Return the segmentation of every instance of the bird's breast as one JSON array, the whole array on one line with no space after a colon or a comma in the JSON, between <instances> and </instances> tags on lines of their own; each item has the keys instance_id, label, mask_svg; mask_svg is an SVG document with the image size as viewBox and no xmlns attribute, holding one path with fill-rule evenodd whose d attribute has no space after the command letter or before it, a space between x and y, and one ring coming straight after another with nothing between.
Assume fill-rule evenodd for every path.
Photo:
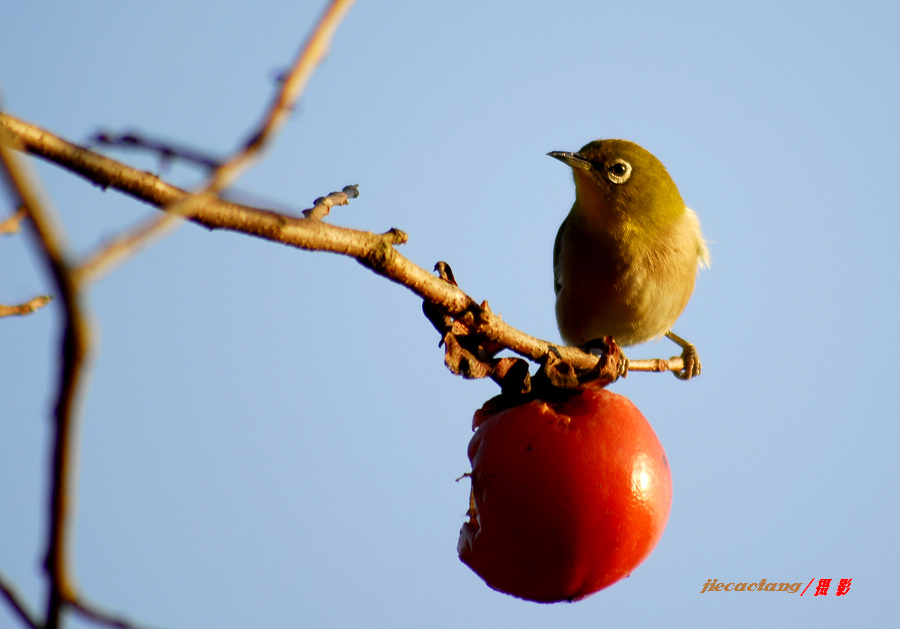
<instances>
[{"instance_id":1,"label":"bird's breast","mask_svg":"<svg viewBox=\"0 0 900 629\"><path fill-rule=\"evenodd\" d=\"M557 320L562 338L569 344L581 345L595 339L612 335L621 346L633 345L657 338L669 330L685 306L693 289L697 266L697 243L694 237L689 244L677 228L643 244L624 233L593 233L575 220L566 226L567 231L560 241L557 264L558 293L556 307Z\"/></svg>"}]
</instances>

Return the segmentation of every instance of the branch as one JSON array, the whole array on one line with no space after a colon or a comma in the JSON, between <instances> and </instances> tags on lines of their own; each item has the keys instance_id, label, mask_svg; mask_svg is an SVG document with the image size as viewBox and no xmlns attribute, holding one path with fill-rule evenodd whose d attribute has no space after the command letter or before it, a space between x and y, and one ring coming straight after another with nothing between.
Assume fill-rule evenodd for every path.
<instances>
[{"instance_id":1,"label":"branch","mask_svg":"<svg viewBox=\"0 0 900 629\"><path fill-rule=\"evenodd\" d=\"M212 170L204 184L194 191L194 195L185 195L163 207L165 213L153 217L103 246L82 264L77 277L79 282L94 279L112 266L130 256L147 243L168 233L180 225L183 219L192 217L202 205L227 187L257 160L264 149L283 126L317 66L322 62L338 25L355 0L332 0L308 38L282 82L263 118L238 150Z\"/></svg>"},{"instance_id":2,"label":"branch","mask_svg":"<svg viewBox=\"0 0 900 629\"><path fill-rule=\"evenodd\" d=\"M161 141L146 137L136 132L125 133L118 135L108 132L101 131L90 137L91 143L87 148L92 148L96 145L103 146L142 149L159 154L160 170L165 170L174 160L179 159L201 167L210 173L221 165L221 160L215 158L210 155L186 146L181 146L169 141Z\"/></svg>"},{"instance_id":3,"label":"branch","mask_svg":"<svg viewBox=\"0 0 900 629\"><path fill-rule=\"evenodd\" d=\"M30 314L46 305L52 300L52 296L42 295L33 298L26 303L10 306L0 304L0 318L10 316L22 316Z\"/></svg>"},{"instance_id":4,"label":"branch","mask_svg":"<svg viewBox=\"0 0 900 629\"><path fill-rule=\"evenodd\" d=\"M257 130L251 134L245 142L243 149L219 167L211 182L212 190L221 190L241 172L259 153L272 135L283 126L293 109L294 105L301 95L314 71L327 54L331 41L338 26L353 4L354 0L333 0L298 54L290 70L283 78L282 86L270 105Z\"/></svg>"},{"instance_id":5,"label":"branch","mask_svg":"<svg viewBox=\"0 0 900 629\"><path fill-rule=\"evenodd\" d=\"M45 567L49 580L46 620L46 629L57 629L65 602L74 598L75 586L70 572L71 498L74 494L74 460L77 410L82 384L85 374L84 366L93 343L84 307L70 267L67 261L66 249L55 213L41 200L35 181L24 169L19 158L0 141L0 163L6 172L11 188L29 217L46 264L55 280L65 313L59 388L54 412L52 465L48 535Z\"/></svg>"},{"instance_id":6,"label":"branch","mask_svg":"<svg viewBox=\"0 0 900 629\"><path fill-rule=\"evenodd\" d=\"M47 550L45 566L49 582L45 629L56 629L61 625L63 609L68 605L95 620L121 627L129 627L127 623L95 609L79 599L71 572L70 551L71 513L69 508L73 495L77 407L84 378L84 366L93 342L79 292L87 280L119 261L150 240L172 229L201 208L252 164L275 133L281 128L312 74L325 55L336 28L354 0L332 0L283 82L262 122L240 149L211 173L205 185L192 196L179 189L166 203L156 205L163 208L165 212L108 244L89 258L87 263L76 269L70 265L60 229L55 216L40 198L35 184L25 171L10 147L22 149L14 137L11 141L7 129L0 130L0 165L7 174L12 192L33 225L41 251L58 287L65 313L60 382L54 416L53 450ZM90 152L66 143L55 143L74 155L84 157ZM14 598L7 597L27 622L31 620ZM17 220L2 224L8 231L17 228ZM138 176L146 184L147 178Z\"/></svg>"},{"instance_id":7,"label":"branch","mask_svg":"<svg viewBox=\"0 0 900 629\"><path fill-rule=\"evenodd\" d=\"M332 0L283 82L262 122L240 149L211 173L206 183L194 195L178 189L165 203L154 203L166 211L103 247L78 269L70 265L56 217L39 197L36 186L9 147L23 149L15 137L10 139L7 127L0 130L0 165L7 174L12 192L33 224L40 248L57 285L64 306L65 324L62 346L61 375L55 412L48 539L45 566L49 582L45 629L57 629L61 624L63 610L67 604L92 619L119 627L129 627L128 623L97 610L78 598L71 569L70 554L71 513L69 507L73 496L76 408L84 377L84 366L93 342L79 294L87 280L131 254L148 241L165 233L193 215L255 161L268 142L283 125L313 72L325 55L338 25L354 0ZM60 140L54 144L78 159L83 158L91 164L90 152ZM122 166L127 170L147 187L147 176ZM14 608L33 625L15 599L7 596ZM3 224L8 231L18 227L14 219ZM47 140L59 140L46 134ZM392 233L386 241L396 238Z\"/></svg>"},{"instance_id":8,"label":"branch","mask_svg":"<svg viewBox=\"0 0 900 629\"><path fill-rule=\"evenodd\" d=\"M333 226L311 218L299 218L206 197L199 202L191 221L210 229L223 229L246 234L301 249L327 251L352 257L375 272L402 285L451 316L460 317L474 301L459 289L445 282L403 257L392 245L406 243L407 236L396 228L380 234ZM70 143L48 132L8 115L0 114L0 130L5 142L80 175L102 187L116 189L132 197L158 207L165 207L190 196L186 191L162 182L159 178ZM486 313L480 327L481 331L489 334L498 342L525 357L536 360L547 353L550 343L529 336L512 328L490 313ZM575 348L560 348L564 359L581 367L591 368L597 359Z\"/></svg>"},{"instance_id":9,"label":"branch","mask_svg":"<svg viewBox=\"0 0 900 629\"><path fill-rule=\"evenodd\" d=\"M40 623L34 618L33 614L29 611L12 584L0 573L0 592L7 601L18 617L29 627L33 629L40 629Z\"/></svg>"},{"instance_id":10,"label":"branch","mask_svg":"<svg viewBox=\"0 0 900 629\"><path fill-rule=\"evenodd\" d=\"M320 197L314 201L314 207L303 211L302 214L305 218L316 220L321 220L330 213L330 209L335 205L347 205L349 200L359 196L358 185L351 185L345 186L341 192L333 192L325 197Z\"/></svg>"},{"instance_id":11,"label":"branch","mask_svg":"<svg viewBox=\"0 0 900 629\"><path fill-rule=\"evenodd\" d=\"M124 617L115 615L101 609L86 601L83 597L79 597L79 599L69 602L72 608L86 618L100 624L118 629L141 629L142 625L138 625L129 619Z\"/></svg>"},{"instance_id":12,"label":"branch","mask_svg":"<svg viewBox=\"0 0 900 629\"><path fill-rule=\"evenodd\" d=\"M580 371L589 371L597 365L598 358L575 347L563 347L528 335L508 325L487 308L482 308L460 289L416 265L399 253L393 245L406 243L407 235L396 229L380 234L333 226L312 218L301 218L223 201L210 196L200 199L191 221L210 229L223 229L253 236L304 250L327 251L352 257L374 272L404 286L443 313L453 318L466 318L477 333L529 360L541 362L554 348L560 359ZM20 150L26 151L80 175L103 188L110 187L157 207L166 207L189 196L188 192L163 182L159 178L70 143L48 132L8 115L0 114L0 137ZM677 371L684 368L680 357L667 360L633 361L629 363L629 371Z\"/></svg>"}]
</instances>

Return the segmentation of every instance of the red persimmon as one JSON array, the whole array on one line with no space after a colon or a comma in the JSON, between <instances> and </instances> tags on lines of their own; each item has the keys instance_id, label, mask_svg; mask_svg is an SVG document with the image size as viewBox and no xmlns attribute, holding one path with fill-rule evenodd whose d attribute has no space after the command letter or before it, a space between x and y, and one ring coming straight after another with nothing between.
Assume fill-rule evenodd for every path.
<instances>
[{"instance_id":1,"label":"red persimmon","mask_svg":"<svg viewBox=\"0 0 900 629\"><path fill-rule=\"evenodd\" d=\"M664 449L647 420L627 398L604 390L581 390L559 401L535 400L496 412L487 407L475 414L476 431L467 449L472 466L472 497L468 521L463 525L458 545L459 557L492 588L525 599L546 603L579 600L629 575L650 554L663 533L671 507L672 491L671 475Z\"/></svg>"}]
</instances>

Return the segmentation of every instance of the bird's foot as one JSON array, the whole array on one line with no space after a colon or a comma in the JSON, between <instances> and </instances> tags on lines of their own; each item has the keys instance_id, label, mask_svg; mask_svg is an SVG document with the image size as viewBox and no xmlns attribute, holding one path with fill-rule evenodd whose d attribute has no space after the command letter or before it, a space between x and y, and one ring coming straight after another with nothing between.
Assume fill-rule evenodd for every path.
<instances>
[{"instance_id":1,"label":"bird's foot","mask_svg":"<svg viewBox=\"0 0 900 629\"><path fill-rule=\"evenodd\" d=\"M681 347L682 351L681 357L683 364L683 370L673 372L676 377L683 380L688 380L701 374L701 363L695 346L691 343L674 334L671 330L664 335Z\"/></svg>"}]
</instances>

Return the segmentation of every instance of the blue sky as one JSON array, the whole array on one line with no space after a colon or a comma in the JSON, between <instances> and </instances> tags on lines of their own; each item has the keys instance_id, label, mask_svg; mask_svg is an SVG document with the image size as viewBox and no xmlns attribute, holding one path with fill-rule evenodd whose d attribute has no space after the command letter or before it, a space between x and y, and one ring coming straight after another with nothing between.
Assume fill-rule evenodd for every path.
<instances>
[{"instance_id":1,"label":"blue sky","mask_svg":"<svg viewBox=\"0 0 900 629\"><path fill-rule=\"evenodd\" d=\"M457 560L455 546L467 505L466 454L472 412L497 391L490 382L462 382L444 369L436 337L413 295L345 259L186 226L112 273L92 290L89 301L100 339L81 424L75 567L85 595L154 627L310 626L487 627L708 626L890 626L899 610L892 584L897 557L897 377L900 210L896 195L900 8L885 2L625 3L569 2L362 2L352 8L287 127L262 162L235 185L240 193L294 213L346 184L360 184L360 197L328 218L337 224L381 232L395 226L411 235L402 253L425 268L446 259L464 290L534 336L556 340L550 260L553 237L573 198L571 175L546 152L575 149L598 137L623 137L640 143L662 159L702 223L713 257L675 331L699 346L703 377L685 384L667 375L634 374L612 386L642 409L665 446L673 469L674 501L668 528L655 552L630 578L577 604L541 606L494 593ZM290 62L323 7L323 3L97 2L54 6L13 2L0 23L0 86L5 110L79 143L98 130L134 130L220 154L237 146L268 104L276 74ZM44 599L41 580L48 427L60 316L56 305L32 316L0 321L0 567L34 604ZM79 254L154 210L41 163L37 168ZM23 235L0 240L0 303L15 303L51 289ZM709 578L727 581L854 579L845 597L749 593L699 593ZM662 341L630 350L633 358L673 355L672 344ZM197 173L177 166L163 175L181 186L197 182ZM114 151L113 156L145 169L159 169L149 156ZM0 607L0 627L14 622Z\"/></svg>"}]
</instances>

